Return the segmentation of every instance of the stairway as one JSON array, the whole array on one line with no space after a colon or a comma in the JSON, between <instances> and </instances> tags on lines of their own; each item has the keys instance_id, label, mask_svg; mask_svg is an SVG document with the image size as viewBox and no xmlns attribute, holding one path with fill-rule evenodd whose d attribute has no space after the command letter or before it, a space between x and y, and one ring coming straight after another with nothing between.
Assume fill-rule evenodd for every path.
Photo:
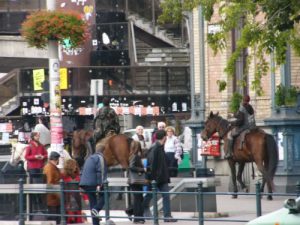
<instances>
[{"instance_id":1,"label":"stairway","mask_svg":"<svg viewBox=\"0 0 300 225\"><path fill-rule=\"evenodd\" d=\"M168 44L171 46L178 48L182 47L182 43L181 38L177 37L171 32L168 31L162 27L157 24L155 27L153 27L152 22L144 18L143 18L138 14L131 14L126 18L130 21L132 21L135 26L159 39Z\"/></svg>"},{"instance_id":2,"label":"stairway","mask_svg":"<svg viewBox=\"0 0 300 225\"><path fill-rule=\"evenodd\" d=\"M20 71L20 70L16 69L14 70L13 70L7 74L0 78L0 88L1 92L0 101L0 114L1 116L5 116L7 115L16 109L20 106L19 97L19 86L18 79Z\"/></svg>"},{"instance_id":3,"label":"stairway","mask_svg":"<svg viewBox=\"0 0 300 225\"><path fill-rule=\"evenodd\" d=\"M186 48L153 48L151 49L137 49L137 51L138 65L143 66L175 66L189 66L189 50Z\"/></svg>"}]
</instances>

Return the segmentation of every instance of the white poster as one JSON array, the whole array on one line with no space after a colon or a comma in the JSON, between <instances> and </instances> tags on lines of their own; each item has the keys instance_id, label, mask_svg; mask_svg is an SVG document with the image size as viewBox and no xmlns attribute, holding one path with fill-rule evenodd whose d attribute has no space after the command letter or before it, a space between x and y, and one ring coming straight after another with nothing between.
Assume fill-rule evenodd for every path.
<instances>
[{"instance_id":1,"label":"white poster","mask_svg":"<svg viewBox=\"0 0 300 225\"><path fill-rule=\"evenodd\" d=\"M90 95L92 96L96 94L99 96L102 96L103 94L103 79L93 79L91 80L90 91Z\"/></svg>"}]
</instances>

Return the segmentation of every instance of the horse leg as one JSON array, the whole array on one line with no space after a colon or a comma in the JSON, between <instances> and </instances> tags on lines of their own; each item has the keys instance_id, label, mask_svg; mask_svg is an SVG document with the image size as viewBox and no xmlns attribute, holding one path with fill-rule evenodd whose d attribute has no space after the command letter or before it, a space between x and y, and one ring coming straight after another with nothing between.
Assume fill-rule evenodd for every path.
<instances>
[{"instance_id":1,"label":"horse leg","mask_svg":"<svg viewBox=\"0 0 300 225\"><path fill-rule=\"evenodd\" d=\"M231 172L231 176L233 188L234 195L233 193L232 198L235 198L233 199L237 198L237 194L236 194L238 191L237 185L236 174L235 162L232 160L228 160Z\"/></svg>"},{"instance_id":2,"label":"horse leg","mask_svg":"<svg viewBox=\"0 0 300 225\"><path fill-rule=\"evenodd\" d=\"M264 166L262 162L256 162L258 170L262 173L262 182L260 191L263 192L264 192L264 187L266 183L268 188L268 193L267 200L273 200L272 193L272 181L271 181L266 169L267 164L266 162Z\"/></svg>"},{"instance_id":3,"label":"horse leg","mask_svg":"<svg viewBox=\"0 0 300 225\"><path fill-rule=\"evenodd\" d=\"M248 192L248 189L244 183L242 179L242 175L245 165L245 163L239 163L238 171L237 176L237 180L241 186L241 188L244 192Z\"/></svg>"}]
</instances>

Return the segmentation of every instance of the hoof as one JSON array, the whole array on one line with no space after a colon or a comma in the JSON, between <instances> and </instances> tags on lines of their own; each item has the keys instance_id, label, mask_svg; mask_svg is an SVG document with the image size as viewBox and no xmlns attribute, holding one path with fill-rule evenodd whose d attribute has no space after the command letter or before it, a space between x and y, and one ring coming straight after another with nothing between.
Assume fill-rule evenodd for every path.
<instances>
[{"instance_id":1,"label":"hoof","mask_svg":"<svg viewBox=\"0 0 300 225\"><path fill-rule=\"evenodd\" d=\"M231 199L232 198L233 199L237 199L238 196L236 195L232 195Z\"/></svg>"},{"instance_id":2,"label":"hoof","mask_svg":"<svg viewBox=\"0 0 300 225\"><path fill-rule=\"evenodd\" d=\"M267 198L267 200L271 200L269 201L273 200L273 197L270 195L268 195Z\"/></svg>"},{"instance_id":3,"label":"hoof","mask_svg":"<svg viewBox=\"0 0 300 225\"><path fill-rule=\"evenodd\" d=\"M249 189L247 188L243 188L243 191L246 193L250 192L249 191Z\"/></svg>"}]
</instances>

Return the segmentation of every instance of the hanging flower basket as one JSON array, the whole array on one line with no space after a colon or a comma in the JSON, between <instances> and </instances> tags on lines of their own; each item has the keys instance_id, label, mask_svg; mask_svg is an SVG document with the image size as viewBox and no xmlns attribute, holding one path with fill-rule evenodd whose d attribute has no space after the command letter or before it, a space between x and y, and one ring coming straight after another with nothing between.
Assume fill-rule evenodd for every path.
<instances>
[{"instance_id":1,"label":"hanging flower basket","mask_svg":"<svg viewBox=\"0 0 300 225\"><path fill-rule=\"evenodd\" d=\"M31 47L35 47L40 49L44 49L47 45L49 40L55 40L61 43L68 38L71 48L75 48L82 45L88 37L87 28L87 23L83 20L78 12L70 11L39 11L33 13L29 15L22 25L21 32L22 35Z\"/></svg>"}]
</instances>

